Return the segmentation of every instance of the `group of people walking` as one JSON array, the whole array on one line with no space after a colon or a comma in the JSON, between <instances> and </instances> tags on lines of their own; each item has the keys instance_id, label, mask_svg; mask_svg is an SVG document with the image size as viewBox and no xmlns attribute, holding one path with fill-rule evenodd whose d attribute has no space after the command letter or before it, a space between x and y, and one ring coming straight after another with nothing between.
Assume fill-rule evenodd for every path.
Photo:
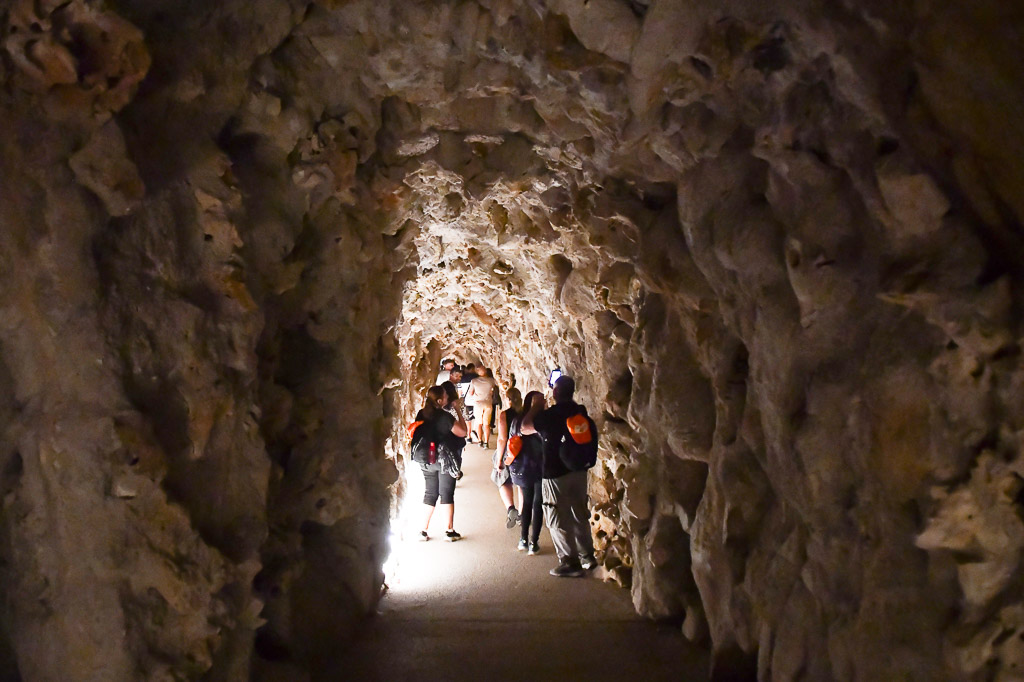
<instances>
[{"instance_id":1,"label":"group of people walking","mask_svg":"<svg viewBox=\"0 0 1024 682\"><path fill-rule=\"evenodd\" d=\"M534 556L539 553L542 522L547 525L559 564L549 572L557 577L578 577L596 566L587 495L587 470L596 463L597 441L596 426L584 407L574 401L575 381L563 375L552 384L552 406L548 406L544 392L533 390L524 397L514 385L504 393L509 405L496 418L497 436L491 475L506 510L506 527L521 526L518 550ZM429 539L429 526L437 504L443 506L447 522L446 539L454 541L463 537L454 528L454 490L461 473L462 452L473 436L482 447L490 449L493 413L501 398L491 370L481 367L467 368L466 372L447 360L435 386L431 387L411 429L411 458L420 465L425 480L424 509L421 539Z\"/></svg>"}]
</instances>

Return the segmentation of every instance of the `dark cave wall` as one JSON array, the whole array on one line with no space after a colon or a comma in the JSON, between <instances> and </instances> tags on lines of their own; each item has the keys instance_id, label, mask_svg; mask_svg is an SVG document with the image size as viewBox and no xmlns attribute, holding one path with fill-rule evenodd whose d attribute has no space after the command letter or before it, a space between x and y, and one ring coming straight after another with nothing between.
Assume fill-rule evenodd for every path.
<instances>
[{"instance_id":1,"label":"dark cave wall","mask_svg":"<svg viewBox=\"0 0 1024 682\"><path fill-rule=\"evenodd\" d=\"M591 484L602 561L646 616L681 619L688 637L710 636L719 667L753 665L762 679L1012 679L1021 661L1021 595L1019 295L1024 157L1020 9L999 3L787 3L771 7L681 2L556 2L171 4L74 0L68 4L11 2L4 8L0 144L0 572L3 576L0 663L10 649L24 679L224 679L303 674L347 636L376 600L395 470L396 431L409 409L434 361L427 344L461 345L531 388L555 365L581 377L581 398L600 420L605 447Z\"/></svg>"}]
</instances>

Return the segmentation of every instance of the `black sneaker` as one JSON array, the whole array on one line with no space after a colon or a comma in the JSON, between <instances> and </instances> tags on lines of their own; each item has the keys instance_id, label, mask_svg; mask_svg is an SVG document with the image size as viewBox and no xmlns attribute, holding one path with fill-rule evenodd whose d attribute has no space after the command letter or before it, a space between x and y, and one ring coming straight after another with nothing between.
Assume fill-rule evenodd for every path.
<instances>
[{"instance_id":1,"label":"black sneaker","mask_svg":"<svg viewBox=\"0 0 1024 682\"><path fill-rule=\"evenodd\" d=\"M528 555L532 556L540 553L540 548L538 542L531 542L529 545Z\"/></svg>"},{"instance_id":2,"label":"black sneaker","mask_svg":"<svg viewBox=\"0 0 1024 682\"><path fill-rule=\"evenodd\" d=\"M585 572L579 564L575 563L564 562L549 571L550 575L557 577L584 577Z\"/></svg>"},{"instance_id":3,"label":"black sneaker","mask_svg":"<svg viewBox=\"0 0 1024 682\"><path fill-rule=\"evenodd\" d=\"M517 511L513 505L507 509L506 528L510 529L515 527L519 521L519 515Z\"/></svg>"},{"instance_id":4,"label":"black sneaker","mask_svg":"<svg viewBox=\"0 0 1024 682\"><path fill-rule=\"evenodd\" d=\"M422 541L427 541L430 539L428 533L424 530L425 531L420 531L419 538Z\"/></svg>"},{"instance_id":5,"label":"black sneaker","mask_svg":"<svg viewBox=\"0 0 1024 682\"><path fill-rule=\"evenodd\" d=\"M598 565L596 559L593 554L589 555L585 555L580 557L580 562L582 569L588 571L594 569Z\"/></svg>"},{"instance_id":6,"label":"black sneaker","mask_svg":"<svg viewBox=\"0 0 1024 682\"><path fill-rule=\"evenodd\" d=\"M463 537L459 533L453 530L448 530L445 534L448 541L453 542L460 540Z\"/></svg>"}]
</instances>

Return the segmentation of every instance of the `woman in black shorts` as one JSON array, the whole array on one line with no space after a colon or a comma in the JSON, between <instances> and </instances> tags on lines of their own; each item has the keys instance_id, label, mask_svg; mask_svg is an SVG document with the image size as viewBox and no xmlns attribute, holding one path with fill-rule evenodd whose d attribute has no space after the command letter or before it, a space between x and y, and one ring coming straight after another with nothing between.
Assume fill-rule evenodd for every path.
<instances>
[{"instance_id":1,"label":"woman in black shorts","mask_svg":"<svg viewBox=\"0 0 1024 682\"><path fill-rule=\"evenodd\" d=\"M468 429L458 405L459 401L457 394L453 405L447 392L440 385L429 388L423 408L416 414L416 421L431 422L438 436L439 444L449 448L452 443L460 442L464 445ZM447 509L447 530L445 535L449 541L456 541L462 536L453 529L454 513L454 493L456 478L446 473L442 473L440 463L436 461L432 463L421 464L425 482L425 491L424 495L425 515L421 537L424 541L429 539L428 529L437 502ZM453 413L445 409L450 407L454 408Z\"/></svg>"}]
</instances>

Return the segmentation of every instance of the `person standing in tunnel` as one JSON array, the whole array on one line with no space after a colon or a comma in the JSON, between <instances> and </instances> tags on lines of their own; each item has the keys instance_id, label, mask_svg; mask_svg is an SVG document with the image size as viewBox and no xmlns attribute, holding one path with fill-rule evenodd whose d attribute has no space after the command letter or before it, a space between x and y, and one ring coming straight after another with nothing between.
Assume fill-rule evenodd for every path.
<instances>
[{"instance_id":1,"label":"person standing in tunnel","mask_svg":"<svg viewBox=\"0 0 1024 682\"><path fill-rule=\"evenodd\" d=\"M555 405L542 411L544 401L533 401L523 420L521 430L524 435L538 433L543 440L542 491L544 515L560 564L549 572L555 577L580 577L596 566L588 502L588 468L572 470L564 463L562 454L566 441L570 436L567 425L570 420L580 419L580 415L589 422L585 408L574 401L575 382L571 377L561 376L552 387Z\"/></svg>"},{"instance_id":2,"label":"person standing in tunnel","mask_svg":"<svg viewBox=\"0 0 1024 682\"><path fill-rule=\"evenodd\" d=\"M450 380L452 370L455 368L455 361L449 357L442 362L442 368L436 377L435 384L440 385Z\"/></svg>"},{"instance_id":3,"label":"person standing in tunnel","mask_svg":"<svg viewBox=\"0 0 1024 682\"><path fill-rule=\"evenodd\" d=\"M510 433L519 434L521 438L521 450L508 465L512 482L520 489L522 498L520 518L521 534L518 551L527 551L530 556L540 553L539 540L542 522L542 486L543 442L537 434L521 435L521 426L524 413L516 416L507 429ZM527 412L536 402L538 411L544 408L545 398L540 391L532 391L526 395L525 403ZM513 388L508 391L509 396L518 391Z\"/></svg>"},{"instance_id":4,"label":"person standing in tunnel","mask_svg":"<svg viewBox=\"0 0 1024 682\"><path fill-rule=\"evenodd\" d=\"M491 418L487 428L495 430L497 422L497 417L500 412L503 404L501 395L502 391L490 367L486 369L487 376L495 380L495 385L492 391L492 397L491 401L492 405L491 414Z\"/></svg>"},{"instance_id":5,"label":"person standing in tunnel","mask_svg":"<svg viewBox=\"0 0 1024 682\"><path fill-rule=\"evenodd\" d=\"M491 414L493 410L493 390L498 386L492 376L487 376L487 369L481 366L476 369L477 376L472 379L469 390L466 396L466 402L473 405L474 427L479 442L485 449L489 449L491 431L490 426Z\"/></svg>"},{"instance_id":6,"label":"person standing in tunnel","mask_svg":"<svg viewBox=\"0 0 1024 682\"><path fill-rule=\"evenodd\" d=\"M465 404L465 398L470 386L469 381L472 377L465 376L464 369L457 365L450 372L450 377L448 381L456 388L457 396L461 397L463 401L462 411L467 422L467 428L469 432L467 438L468 442L472 442L472 432L473 410L472 405Z\"/></svg>"},{"instance_id":7,"label":"person standing in tunnel","mask_svg":"<svg viewBox=\"0 0 1024 682\"><path fill-rule=\"evenodd\" d=\"M464 419L458 407L458 399L456 395L454 415L445 409L450 405L449 393L441 386L435 386L428 389L423 408L416 414L416 421L429 425L436 439L432 444L432 449L436 451L438 447L449 447L453 440L463 440L468 430ZM429 525L438 501L445 508L447 520L446 538L450 541L461 539L461 535L454 530L454 493L456 479L446 473L442 473L440 463L435 460L420 464L425 480L424 507L424 519L420 536L422 540L429 540Z\"/></svg>"},{"instance_id":8,"label":"person standing in tunnel","mask_svg":"<svg viewBox=\"0 0 1024 682\"><path fill-rule=\"evenodd\" d=\"M466 425L467 434L470 428L466 408L456 386L451 381L440 384L446 395L447 402L444 409L456 419L461 419ZM463 454L467 442L465 436L456 436L448 432L445 437L446 444L455 456L459 470L455 480L460 480L463 476L462 470Z\"/></svg>"},{"instance_id":9,"label":"person standing in tunnel","mask_svg":"<svg viewBox=\"0 0 1024 682\"><path fill-rule=\"evenodd\" d=\"M507 394L511 407L499 415L499 425L497 443L497 448L493 454L492 471L491 479L498 487L499 496L506 510L506 527L512 529L519 521L519 515L514 502L513 482L508 468L504 465L503 460L506 455L509 431L509 426L514 420L522 418L522 401L520 393L516 388L510 388Z\"/></svg>"}]
</instances>

